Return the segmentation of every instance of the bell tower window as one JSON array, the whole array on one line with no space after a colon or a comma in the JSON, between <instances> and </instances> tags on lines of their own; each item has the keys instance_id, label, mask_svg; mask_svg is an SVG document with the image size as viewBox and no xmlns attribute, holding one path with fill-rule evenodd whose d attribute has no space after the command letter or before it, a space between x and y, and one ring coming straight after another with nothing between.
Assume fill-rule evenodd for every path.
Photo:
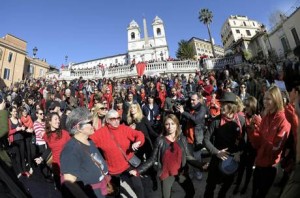
<instances>
[{"instance_id":1,"label":"bell tower window","mask_svg":"<svg viewBox=\"0 0 300 198\"><path fill-rule=\"evenodd\" d=\"M159 28L157 28L156 32L158 36L161 36L161 29Z\"/></svg>"},{"instance_id":2,"label":"bell tower window","mask_svg":"<svg viewBox=\"0 0 300 198\"><path fill-rule=\"evenodd\" d=\"M135 33L133 31L131 34L131 39L134 40L135 38Z\"/></svg>"}]
</instances>

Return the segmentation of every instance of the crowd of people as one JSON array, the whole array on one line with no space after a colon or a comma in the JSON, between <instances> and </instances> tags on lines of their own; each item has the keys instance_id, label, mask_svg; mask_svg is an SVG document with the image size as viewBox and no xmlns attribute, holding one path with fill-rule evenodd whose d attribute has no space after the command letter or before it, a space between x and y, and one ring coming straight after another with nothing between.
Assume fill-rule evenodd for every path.
<instances>
[{"instance_id":1,"label":"crowd of people","mask_svg":"<svg viewBox=\"0 0 300 198\"><path fill-rule=\"evenodd\" d=\"M252 179L252 198L266 197L275 180L279 169L284 169L284 175L281 180L282 188L281 195L292 197L294 185L299 185L299 119L300 76L299 63L284 62L281 67L271 64L249 64L241 68L226 66L223 70L213 71L196 71L188 76L175 74L169 76L157 77L143 76L139 78L86 80L81 78L69 82L63 81L48 81L44 79L28 79L13 86L1 89L0 98L1 163L0 194L6 195L10 193L16 197L30 197L30 192L26 191L18 179L22 177L29 177L39 170L46 179L53 180L56 189L65 197L146 197L149 191L157 192L161 198L176 197L173 190L181 191L187 198L194 197L197 186L193 185L192 178L202 180L203 170L208 172L204 194L204 198L213 198L217 185L221 185L218 197L227 197L230 188L234 187L233 194L244 194L250 189L249 184ZM201 159L204 149L210 152L210 162L206 163ZM242 186L243 172L246 172L245 180Z\"/></svg>"}]
</instances>

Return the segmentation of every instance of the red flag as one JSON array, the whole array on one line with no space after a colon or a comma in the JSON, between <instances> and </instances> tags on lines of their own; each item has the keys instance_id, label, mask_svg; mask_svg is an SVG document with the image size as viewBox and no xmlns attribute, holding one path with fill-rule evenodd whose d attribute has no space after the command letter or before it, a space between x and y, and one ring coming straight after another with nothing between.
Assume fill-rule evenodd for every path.
<instances>
[{"instance_id":1,"label":"red flag","mask_svg":"<svg viewBox=\"0 0 300 198\"><path fill-rule=\"evenodd\" d=\"M145 62L141 62L136 65L138 76L143 76L144 72L146 68L146 63Z\"/></svg>"}]
</instances>

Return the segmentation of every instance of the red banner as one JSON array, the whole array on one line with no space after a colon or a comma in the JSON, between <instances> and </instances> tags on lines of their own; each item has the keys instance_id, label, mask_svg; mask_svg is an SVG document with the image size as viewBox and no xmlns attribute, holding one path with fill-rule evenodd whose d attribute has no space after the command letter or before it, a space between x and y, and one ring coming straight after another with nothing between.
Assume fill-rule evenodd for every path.
<instances>
[{"instance_id":1,"label":"red banner","mask_svg":"<svg viewBox=\"0 0 300 198\"><path fill-rule=\"evenodd\" d=\"M144 72L146 68L146 63L144 62L143 62L136 64L136 65L138 76L143 76Z\"/></svg>"}]
</instances>

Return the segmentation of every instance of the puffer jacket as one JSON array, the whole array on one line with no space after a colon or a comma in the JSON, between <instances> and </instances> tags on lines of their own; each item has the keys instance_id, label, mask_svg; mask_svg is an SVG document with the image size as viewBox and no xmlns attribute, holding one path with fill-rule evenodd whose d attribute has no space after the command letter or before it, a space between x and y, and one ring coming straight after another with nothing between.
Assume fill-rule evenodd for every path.
<instances>
[{"instance_id":1,"label":"puffer jacket","mask_svg":"<svg viewBox=\"0 0 300 198\"><path fill-rule=\"evenodd\" d=\"M155 165L157 169L157 171L158 177L162 172L162 164L161 162L163 158L165 152L169 146L164 136L159 136L156 140L152 154L150 158L144 163L137 168L137 173L141 174L148 170L151 166ZM178 138L177 142L182 150L182 157L181 168L183 168L186 166L186 162L197 168L202 169L202 165L204 164L194 158L188 149L187 144L187 142L185 136L181 133L179 138Z\"/></svg>"}]
</instances>

